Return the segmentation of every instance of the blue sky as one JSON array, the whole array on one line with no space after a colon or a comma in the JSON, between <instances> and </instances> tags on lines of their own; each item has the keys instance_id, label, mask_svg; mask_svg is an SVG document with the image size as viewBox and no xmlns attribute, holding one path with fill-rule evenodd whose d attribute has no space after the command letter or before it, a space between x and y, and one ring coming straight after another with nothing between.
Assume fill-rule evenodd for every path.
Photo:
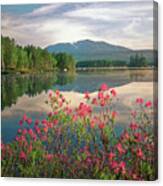
<instances>
[{"instance_id":1,"label":"blue sky","mask_svg":"<svg viewBox=\"0 0 163 186\"><path fill-rule=\"evenodd\" d=\"M113 44L125 46L134 49L152 48L153 42L153 6L152 1L147 2L120 2L86 3L59 3L51 4L9 5L2 5L1 9L2 35L9 36L15 39L17 43L23 45L32 44L37 46L46 47L47 45L62 42L74 42L79 40L90 39L97 41L105 41Z\"/></svg>"}]
</instances>

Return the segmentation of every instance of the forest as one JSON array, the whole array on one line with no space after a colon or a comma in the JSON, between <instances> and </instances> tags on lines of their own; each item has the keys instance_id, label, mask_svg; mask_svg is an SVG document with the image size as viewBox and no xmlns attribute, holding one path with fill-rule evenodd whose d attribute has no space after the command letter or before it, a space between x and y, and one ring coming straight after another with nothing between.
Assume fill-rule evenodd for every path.
<instances>
[{"instance_id":1,"label":"forest","mask_svg":"<svg viewBox=\"0 0 163 186\"><path fill-rule=\"evenodd\" d=\"M77 63L77 67L146 67L151 65L143 55L136 54L132 56L130 56L130 61L128 62L129 61L119 60L113 60L109 59L97 60L85 61L81 61Z\"/></svg>"},{"instance_id":2,"label":"forest","mask_svg":"<svg viewBox=\"0 0 163 186\"><path fill-rule=\"evenodd\" d=\"M56 54L54 53L50 53L46 50L39 47L36 47L32 45L25 46L23 47L19 45L16 44L15 40L8 37L1 36L1 68L2 72L19 72L21 73L38 72L52 71L57 70L62 71L66 69L66 71L71 71L75 69L76 62L72 55L65 53L60 53Z\"/></svg>"},{"instance_id":3,"label":"forest","mask_svg":"<svg viewBox=\"0 0 163 186\"><path fill-rule=\"evenodd\" d=\"M50 53L45 49L31 45L24 46L24 47L17 44L16 44L15 40L8 37L1 36L1 67L2 73L18 72L23 73L39 72L68 71L75 71L76 67L78 68L83 67L142 67L151 66L151 65L143 55L136 54L131 56L129 61L121 60L112 60L108 58L109 59L99 60L94 60L82 61L76 62L75 58L72 55L65 52L59 53Z\"/></svg>"}]
</instances>

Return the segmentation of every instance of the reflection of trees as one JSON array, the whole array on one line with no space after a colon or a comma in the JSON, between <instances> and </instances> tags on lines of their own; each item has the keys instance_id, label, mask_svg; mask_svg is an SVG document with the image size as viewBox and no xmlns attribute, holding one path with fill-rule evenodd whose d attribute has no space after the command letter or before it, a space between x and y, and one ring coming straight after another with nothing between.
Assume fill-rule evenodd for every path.
<instances>
[{"instance_id":1,"label":"reflection of trees","mask_svg":"<svg viewBox=\"0 0 163 186\"><path fill-rule=\"evenodd\" d=\"M29 96L34 96L41 93L44 89L46 91L50 88L55 84L66 84L73 81L74 78L72 74L71 76L65 74L63 75L64 76L51 73L36 75L2 75L1 78L2 83L1 84L1 92L2 90L1 97L1 107L2 111L6 106L11 106L11 105L16 103L18 97L20 97L24 94L26 94Z\"/></svg>"},{"instance_id":2,"label":"reflection of trees","mask_svg":"<svg viewBox=\"0 0 163 186\"><path fill-rule=\"evenodd\" d=\"M56 83L60 85L65 85L74 81L76 74L74 73L60 73L62 74L58 74L57 77L57 82Z\"/></svg>"},{"instance_id":3,"label":"reflection of trees","mask_svg":"<svg viewBox=\"0 0 163 186\"><path fill-rule=\"evenodd\" d=\"M137 82L140 81L153 81L153 71L151 70L130 70L129 73L130 80L133 81Z\"/></svg>"}]
</instances>

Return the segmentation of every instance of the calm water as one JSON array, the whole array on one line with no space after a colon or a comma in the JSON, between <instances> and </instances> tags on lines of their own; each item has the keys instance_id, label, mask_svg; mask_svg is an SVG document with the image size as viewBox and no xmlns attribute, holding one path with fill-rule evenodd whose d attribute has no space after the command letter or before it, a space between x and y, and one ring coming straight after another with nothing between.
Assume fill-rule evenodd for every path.
<instances>
[{"instance_id":1,"label":"calm water","mask_svg":"<svg viewBox=\"0 0 163 186\"><path fill-rule=\"evenodd\" d=\"M10 109L13 105L17 103L18 97L20 100L23 95L27 95L32 97L40 95L43 91L47 91L50 89L55 88L59 89L63 91L68 91L85 92L86 90L92 92L98 89L101 83L105 82L111 87L119 86L127 84L131 82L149 82L153 81L153 70L111 70L113 71L97 72L87 72L72 74L58 74L50 73L35 75L1 75L1 106L2 114L4 109L6 110ZM8 142L12 140L16 133L18 127L18 122L21 118L20 114L8 116L2 116L1 123L2 139L4 142ZM42 118L45 113L31 112L33 113L27 113L33 118Z\"/></svg>"}]
</instances>

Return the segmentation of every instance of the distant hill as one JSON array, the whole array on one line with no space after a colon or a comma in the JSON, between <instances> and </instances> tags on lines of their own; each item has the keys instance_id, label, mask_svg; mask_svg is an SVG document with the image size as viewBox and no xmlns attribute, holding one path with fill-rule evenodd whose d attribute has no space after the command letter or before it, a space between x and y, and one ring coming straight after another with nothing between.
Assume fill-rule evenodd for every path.
<instances>
[{"instance_id":1,"label":"distant hill","mask_svg":"<svg viewBox=\"0 0 163 186\"><path fill-rule=\"evenodd\" d=\"M134 50L121 46L119 46L111 44L101 41L83 40L81 40L74 43L60 43L52 45L46 46L48 47L44 48L50 52L54 52L57 53L62 52L66 52L71 54L75 57L77 61L94 60L106 59L117 60L124 60L129 61L131 55L135 55L136 53L141 54L142 54L146 57L149 62L153 62L153 50Z\"/></svg>"}]
</instances>

